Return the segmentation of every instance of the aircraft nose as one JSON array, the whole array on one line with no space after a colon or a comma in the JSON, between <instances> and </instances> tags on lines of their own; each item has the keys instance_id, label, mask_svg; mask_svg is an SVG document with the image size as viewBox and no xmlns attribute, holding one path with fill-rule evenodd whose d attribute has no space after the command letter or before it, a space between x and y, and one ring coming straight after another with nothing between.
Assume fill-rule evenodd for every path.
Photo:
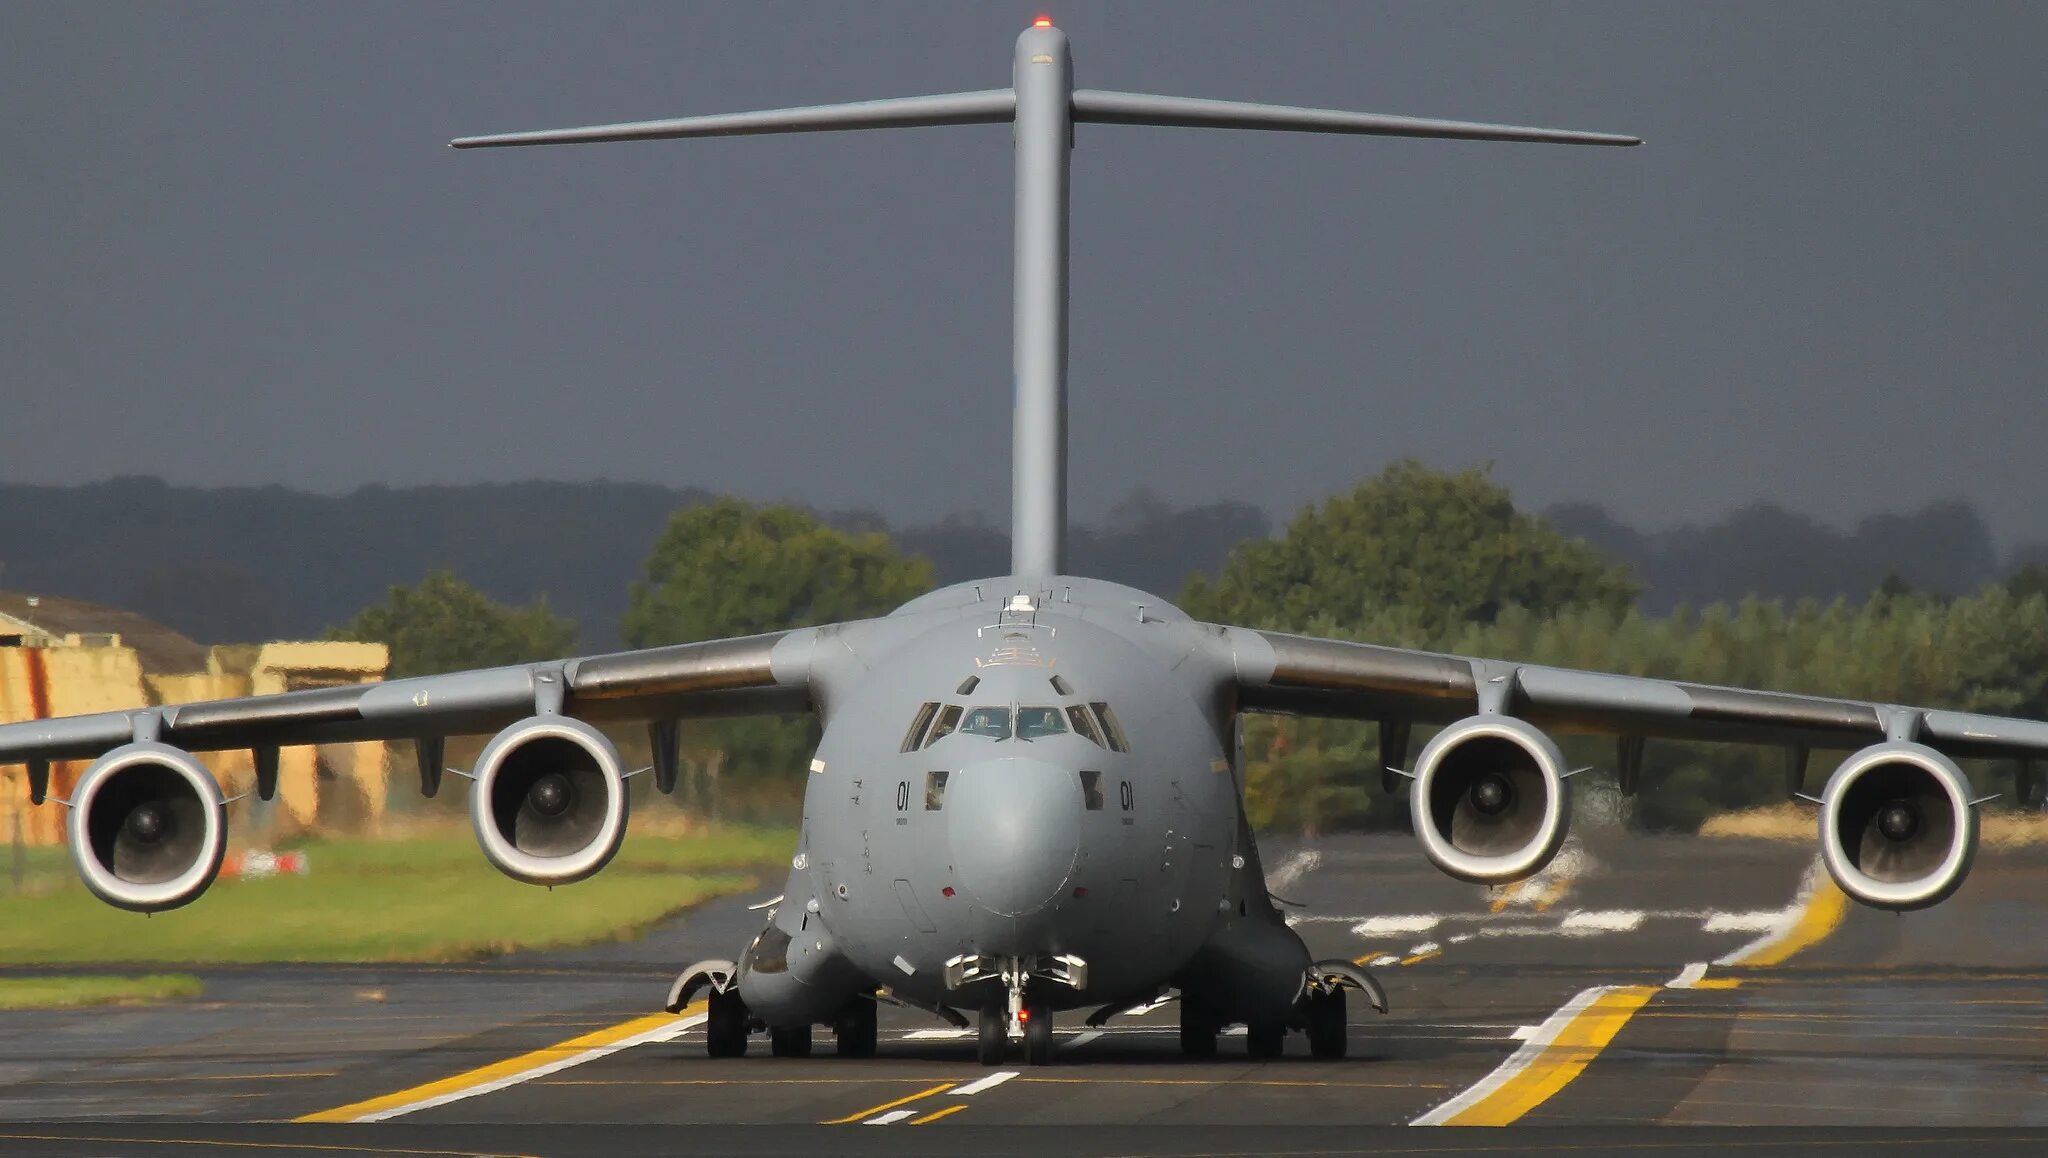
<instances>
[{"instance_id":1,"label":"aircraft nose","mask_svg":"<svg viewBox=\"0 0 2048 1158\"><path fill-rule=\"evenodd\" d=\"M1026 756L987 759L964 767L952 777L946 793L947 825L955 873L972 898L991 912L1008 917L1028 915L1045 906L1064 888L1074 869L1080 842L1082 800L1077 775L1068 769Z\"/></svg>"}]
</instances>

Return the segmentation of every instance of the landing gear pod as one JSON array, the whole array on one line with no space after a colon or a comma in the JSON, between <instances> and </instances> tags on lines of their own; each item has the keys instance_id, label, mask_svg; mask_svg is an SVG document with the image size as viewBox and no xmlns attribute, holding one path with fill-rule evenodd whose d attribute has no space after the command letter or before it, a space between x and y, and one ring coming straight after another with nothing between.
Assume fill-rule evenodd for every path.
<instances>
[{"instance_id":1,"label":"landing gear pod","mask_svg":"<svg viewBox=\"0 0 2048 1158\"><path fill-rule=\"evenodd\" d=\"M1562 759L1554 743L1541 731L1519 719L1498 714L1465 718L1439 732L1425 747L1417 762L1411 796L1412 824L1428 858L1447 874L1468 881L1493 884L1523 879L1543 867L1557 852L1567 832L1568 796Z\"/></svg>"},{"instance_id":2,"label":"landing gear pod","mask_svg":"<svg viewBox=\"0 0 2048 1158\"><path fill-rule=\"evenodd\" d=\"M524 882L551 886L583 880L605 866L619 848L627 823L628 803L624 769L614 745L596 729L574 717L535 716L506 727L486 747L476 763L470 809L476 835L487 858L503 873Z\"/></svg>"},{"instance_id":3,"label":"landing gear pod","mask_svg":"<svg viewBox=\"0 0 2048 1158\"><path fill-rule=\"evenodd\" d=\"M77 870L87 887L104 901L119 908L146 913L176 909L196 899L217 877L225 849L224 803L212 774L189 753L160 743L138 741L112 750L92 765L77 782L68 821L70 847Z\"/></svg>"},{"instance_id":4,"label":"landing gear pod","mask_svg":"<svg viewBox=\"0 0 2048 1158\"><path fill-rule=\"evenodd\" d=\"M1850 756L1831 776L1822 797L1819 834L1824 863L1843 892L1865 905L1890 910L1911 910L1930 906L1950 897L1966 876L1975 850L1978 828L1967 779L1955 763L1935 750L1916 743L1893 741L1870 746Z\"/></svg>"}]
</instances>

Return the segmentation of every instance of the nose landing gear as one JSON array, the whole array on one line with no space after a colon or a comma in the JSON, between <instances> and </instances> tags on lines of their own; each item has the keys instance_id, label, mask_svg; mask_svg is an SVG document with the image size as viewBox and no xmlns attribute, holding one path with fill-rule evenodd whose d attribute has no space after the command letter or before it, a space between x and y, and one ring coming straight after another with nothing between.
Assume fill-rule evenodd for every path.
<instances>
[{"instance_id":1,"label":"nose landing gear","mask_svg":"<svg viewBox=\"0 0 2048 1158\"><path fill-rule=\"evenodd\" d=\"M1050 1065L1054 1049L1055 1016L1050 1007L1037 1002L1027 1002L1019 1009L1014 1026L1006 1009L996 1006L983 1007L979 1017L977 1044L977 1060L984 1066L1002 1065L1011 1053L1013 1039L1021 1039L1025 1064L1032 1066Z\"/></svg>"},{"instance_id":2,"label":"nose landing gear","mask_svg":"<svg viewBox=\"0 0 2048 1158\"><path fill-rule=\"evenodd\" d=\"M977 1059L985 1066L1001 1065L1015 1043L1022 1043L1026 1065L1049 1065L1054 1051L1054 1010L1041 995L1048 985L1063 985L1075 990L1087 989L1087 963L1073 955L1056 955L1048 959L963 955L945 962L947 989L956 990L971 984L999 983L1002 995L988 994L980 1008L977 1037Z\"/></svg>"}]
</instances>

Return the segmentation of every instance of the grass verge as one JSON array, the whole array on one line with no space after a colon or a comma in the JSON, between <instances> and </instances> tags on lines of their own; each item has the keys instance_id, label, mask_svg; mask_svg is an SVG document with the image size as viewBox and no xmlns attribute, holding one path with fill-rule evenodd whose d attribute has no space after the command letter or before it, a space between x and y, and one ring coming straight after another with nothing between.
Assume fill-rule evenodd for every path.
<instances>
[{"instance_id":1,"label":"grass verge","mask_svg":"<svg viewBox=\"0 0 2048 1158\"><path fill-rule=\"evenodd\" d=\"M490 867L464 829L450 828L393 840L320 839L302 843L312 870L307 875L221 881L188 907L148 917L109 908L79 888L0 899L0 965L141 962L197 963L447 961L472 959L519 950L569 947L630 938L662 919L702 901L755 887L754 871L787 857L795 839L787 830L725 829L674 836L655 833L629 836L613 863L590 880L549 890L514 882Z\"/></svg>"},{"instance_id":2,"label":"grass verge","mask_svg":"<svg viewBox=\"0 0 2048 1158\"><path fill-rule=\"evenodd\" d=\"M152 974L141 976L45 976L0 978L0 1011L72 1008L108 1004L140 1004L198 996L203 988L199 978L183 974Z\"/></svg>"}]
</instances>

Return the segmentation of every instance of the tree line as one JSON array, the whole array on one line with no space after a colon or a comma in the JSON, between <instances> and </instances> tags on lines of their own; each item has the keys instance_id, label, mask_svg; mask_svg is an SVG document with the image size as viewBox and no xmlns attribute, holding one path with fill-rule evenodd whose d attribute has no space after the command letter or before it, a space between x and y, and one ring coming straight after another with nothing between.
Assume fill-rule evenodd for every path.
<instances>
[{"instance_id":1,"label":"tree line","mask_svg":"<svg viewBox=\"0 0 2048 1158\"><path fill-rule=\"evenodd\" d=\"M1300 513L1278 534L1239 542L1212 577L1197 572L1179 591L1181 606L1200 619L1401 646L1710 683L2038 717L2048 715L2048 568L2032 566L1960 598L1919 592L1894 576L1862 600L1746 600L1645 612L1634 568L1515 505L1511 493L1483 470L1444 472L1403 461ZM629 589L618 632L630 647L648 647L882 614L934 585L933 565L877 530L843 530L793 506L755 506L729 497L673 512ZM1245 727L1246 803L1257 826L1305 831L1405 825L1406 798L1381 796L1374 724L1255 716ZM394 677L563 655L578 627L542 602L508 607L443 571L397 588L332 632L391 644ZM1651 742L1632 821L1650 829L1688 829L1715 812L1783 798L1786 790L1781 754L1742 746ZM815 731L808 721L715 721L693 726L686 747L699 804L707 788L778 802L794 798ZM1612 743L1564 737L1575 763L1612 767ZM1825 755L1815 756L1813 777L1825 775Z\"/></svg>"}]
</instances>

